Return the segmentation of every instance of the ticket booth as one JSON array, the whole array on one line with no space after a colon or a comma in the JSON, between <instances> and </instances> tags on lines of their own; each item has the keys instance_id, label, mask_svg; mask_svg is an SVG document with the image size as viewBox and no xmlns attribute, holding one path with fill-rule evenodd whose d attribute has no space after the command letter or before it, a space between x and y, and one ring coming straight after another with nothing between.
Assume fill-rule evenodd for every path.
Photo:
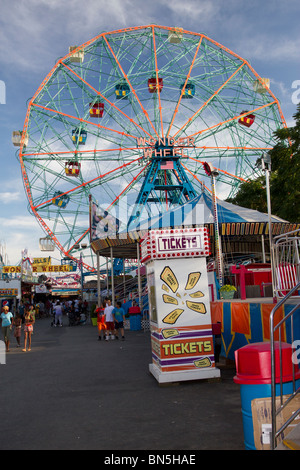
<instances>
[{"instance_id":1,"label":"ticket booth","mask_svg":"<svg viewBox=\"0 0 300 470\"><path fill-rule=\"evenodd\" d=\"M206 258L209 254L209 237L205 227L194 228L159 230L150 230L141 243L141 261L145 263L147 271L147 278L151 335L152 357L152 362L149 366L150 371L159 383L163 383L220 377L220 372L215 365L209 291L206 264Z\"/></svg>"}]
</instances>

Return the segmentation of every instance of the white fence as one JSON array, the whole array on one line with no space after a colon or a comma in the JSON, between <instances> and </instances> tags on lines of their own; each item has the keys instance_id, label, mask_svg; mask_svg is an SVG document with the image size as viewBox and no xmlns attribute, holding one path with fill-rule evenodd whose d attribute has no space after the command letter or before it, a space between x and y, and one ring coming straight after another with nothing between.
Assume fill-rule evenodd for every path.
<instances>
[{"instance_id":1,"label":"white fence","mask_svg":"<svg viewBox=\"0 0 300 470\"><path fill-rule=\"evenodd\" d=\"M296 230L276 237L274 237L273 256L274 261L273 265L274 292L277 297L282 298L293 288L300 282L300 230ZM300 297L299 291L292 297Z\"/></svg>"}]
</instances>

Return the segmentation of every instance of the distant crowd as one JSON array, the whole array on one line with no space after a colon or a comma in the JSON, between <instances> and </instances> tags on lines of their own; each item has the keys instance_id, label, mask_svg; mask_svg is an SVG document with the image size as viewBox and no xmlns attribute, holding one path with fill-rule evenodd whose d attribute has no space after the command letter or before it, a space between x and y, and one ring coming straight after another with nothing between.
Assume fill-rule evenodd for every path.
<instances>
[{"instance_id":1,"label":"distant crowd","mask_svg":"<svg viewBox=\"0 0 300 470\"><path fill-rule=\"evenodd\" d=\"M51 318L51 327L62 327L66 318L69 326L84 325L87 321L89 317L88 302L80 299L62 301L58 299L54 301L48 300L45 303L41 301L37 302L33 305L25 304L21 301L14 315L6 304L2 309L0 320L2 334L6 348L6 352L9 352L11 332L17 341L17 347L21 347L21 335L24 330L24 346L22 351L26 352L31 350L31 342L34 326L36 319L47 318ZM117 301L115 307L110 299L106 297L103 303L99 308L95 306L94 313L97 319L98 335L98 340L110 340L119 339L119 332L121 340L125 340L124 330L125 312L121 302ZM140 309L133 300L131 310L140 314Z\"/></svg>"},{"instance_id":2,"label":"distant crowd","mask_svg":"<svg viewBox=\"0 0 300 470\"><path fill-rule=\"evenodd\" d=\"M2 309L0 319L2 334L6 348L6 352L10 352L10 340L12 331L17 343L17 347L21 347L21 332L24 331L24 345L23 352L31 351L31 338L33 333L33 329L36 319L45 318L52 318L51 327L62 326L62 321L63 315L67 315L69 326L85 324L87 319L88 303L77 298L76 300L64 301L57 300L53 302L50 299L45 302L40 301L32 305L21 301L14 315L7 304Z\"/></svg>"}]
</instances>

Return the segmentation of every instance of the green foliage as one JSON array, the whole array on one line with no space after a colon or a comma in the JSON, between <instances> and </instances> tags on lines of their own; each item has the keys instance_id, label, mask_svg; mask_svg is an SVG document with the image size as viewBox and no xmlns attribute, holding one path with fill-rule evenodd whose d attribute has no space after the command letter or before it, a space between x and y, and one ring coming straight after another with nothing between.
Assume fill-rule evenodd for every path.
<instances>
[{"instance_id":1,"label":"green foliage","mask_svg":"<svg viewBox=\"0 0 300 470\"><path fill-rule=\"evenodd\" d=\"M220 289L219 291L222 292L227 292L236 291L237 289L236 290L235 286L227 284L225 285L223 285Z\"/></svg>"},{"instance_id":2,"label":"green foliage","mask_svg":"<svg viewBox=\"0 0 300 470\"><path fill-rule=\"evenodd\" d=\"M265 187L265 180L264 176L263 176L249 182L242 183L239 188L239 190L235 197L227 199L228 202L262 212L267 212L266 190Z\"/></svg>"},{"instance_id":3,"label":"green foliage","mask_svg":"<svg viewBox=\"0 0 300 470\"><path fill-rule=\"evenodd\" d=\"M271 169L270 183L271 203L272 214L291 222L300 222L300 104L298 104L296 114L293 116L295 120L295 127L279 129L274 133L277 142L273 149L269 152L272 164ZM245 207L258 210L267 213L267 206L265 184L265 177L261 176L249 182L241 184L238 192L234 198L227 199L230 202Z\"/></svg>"}]
</instances>

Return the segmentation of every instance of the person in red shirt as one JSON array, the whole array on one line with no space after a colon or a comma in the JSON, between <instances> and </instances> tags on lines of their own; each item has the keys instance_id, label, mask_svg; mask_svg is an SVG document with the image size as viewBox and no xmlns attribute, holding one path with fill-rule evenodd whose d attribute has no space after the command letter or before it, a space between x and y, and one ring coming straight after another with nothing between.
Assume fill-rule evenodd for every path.
<instances>
[{"instance_id":1,"label":"person in red shirt","mask_svg":"<svg viewBox=\"0 0 300 470\"><path fill-rule=\"evenodd\" d=\"M107 328L105 321L104 307L99 307L96 309L97 317L98 336L98 340L101 340L103 335L103 339L105 339Z\"/></svg>"}]
</instances>

